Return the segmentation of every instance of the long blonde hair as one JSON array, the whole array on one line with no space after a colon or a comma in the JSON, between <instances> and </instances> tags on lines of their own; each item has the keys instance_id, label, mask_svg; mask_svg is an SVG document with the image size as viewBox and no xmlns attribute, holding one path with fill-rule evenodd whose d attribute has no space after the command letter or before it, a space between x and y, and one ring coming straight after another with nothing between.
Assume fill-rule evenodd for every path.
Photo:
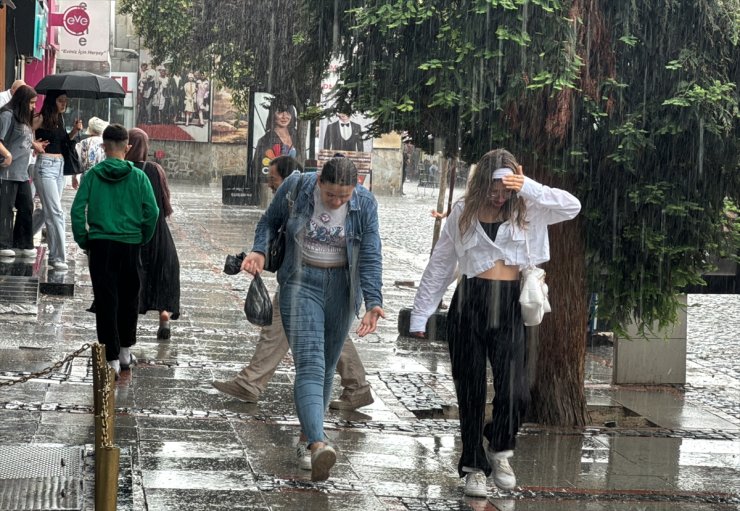
<instances>
[{"instance_id":1,"label":"long blonde hair","mask_svg":"<svg viewBox=\"0 0 740 511\"><path fill-rule=\"evenodd\" d=\"M478 213L489 201L488 195L494 182L493 175L494 171L500 168L509 168L516 173L518 163L515 157L505 149L496 149L485 153L478 163L472 177L469 182L464 198L464 209L459 221L459 230L461 234L465 234L475 219L477 219ZM526 207L523 199L512 193L511 197L502 207L501 215L504 221L509 220L513 214L517 224L520 228L524 228Z\"/></svg>"}]
</instances>

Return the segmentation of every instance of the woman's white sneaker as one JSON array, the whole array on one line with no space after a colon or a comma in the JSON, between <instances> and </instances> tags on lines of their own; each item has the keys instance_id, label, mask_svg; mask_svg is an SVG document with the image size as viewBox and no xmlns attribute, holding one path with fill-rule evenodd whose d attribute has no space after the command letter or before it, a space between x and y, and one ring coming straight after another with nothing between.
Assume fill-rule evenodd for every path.
<instances>
[{"instance_id":1,"label":"woman's white sneaker","mask_svg":"<svg viewBox=\"0 0 740 511\"><path fill-rule=\"evenodd\" d=\"M513 450L506 450L508 451L492 452L488 451L489 457L489 461L493 469L494 481L497 487L503 490L510 490L516 487L516 477L514 472L509 463L508 459L513 456Z\"/></svg>"},{"instance_id":2,"label":"woman's white sneaker","mask_svg":"<svg viewBox=\"0 0 740 511\"><path fill-rule=\"evenodd\" d=\"M486 475L480 469L473 472L470 472L466 475L464 493L469 496L474 497L485 498L488 496L487 481Z\"/></svg>"}]
</instances>

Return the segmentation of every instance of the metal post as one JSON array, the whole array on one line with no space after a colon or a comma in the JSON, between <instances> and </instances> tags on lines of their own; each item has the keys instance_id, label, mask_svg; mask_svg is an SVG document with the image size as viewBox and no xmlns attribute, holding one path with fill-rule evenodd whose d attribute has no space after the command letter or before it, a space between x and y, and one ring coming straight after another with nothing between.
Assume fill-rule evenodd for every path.
<instances>
[{"instance_id":1,"label":"metal post","mask_svg":"<svg viewBox=\"0 0 740 511\"><path fill-rule=\"evenodd\" d=\"M104 347L100 344L95 344L93 348L93 356L95 416L95 509L99 511L115 511L117 503L117 497L120 451L117 447L113 447L115 418L115 400L114 395L115 371L105 362Z\"/></svg>"},{"instance_id":2,"label":"metal post","mask_svg":"<svg viewBox=\"0 0 740 511\"><path fill-rule=\"evenodd\" d=\"M117 504L118 478L119 473L120 449L116 447L105 447L98 450L96 454L96 473L95 496L95 511L115 511Z\"/></svg>"}]
</instances>

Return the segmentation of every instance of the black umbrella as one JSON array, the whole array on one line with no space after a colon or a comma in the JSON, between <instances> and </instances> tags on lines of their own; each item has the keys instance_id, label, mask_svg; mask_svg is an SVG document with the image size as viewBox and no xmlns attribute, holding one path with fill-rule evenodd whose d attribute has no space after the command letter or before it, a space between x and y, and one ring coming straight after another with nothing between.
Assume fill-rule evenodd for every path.
<instances>
[{"instance_id":1,"label":"black umbrella","mask_svg":"<svg viewBox=\"0 0 740 511\"><path fill-rule=\"evenodd\" d=\"M118 98L124 98L126 93L119 83L114 79L83 71L72 71L70 72L61 73L45 76L34 88L37 93L44 94L53 90L64 90L69 98L88 98L95 99Z\"/></svg>"}]
</instances>

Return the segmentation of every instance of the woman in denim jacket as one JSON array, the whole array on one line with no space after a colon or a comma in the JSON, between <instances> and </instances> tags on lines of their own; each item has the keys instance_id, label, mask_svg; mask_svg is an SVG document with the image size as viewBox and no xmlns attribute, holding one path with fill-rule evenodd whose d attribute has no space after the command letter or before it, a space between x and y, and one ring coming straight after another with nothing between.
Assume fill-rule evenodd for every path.
<instances>
[{"instance_id":1,"label":"woman in denim jacket","mask_svg":"<svg viewBox=\"0 0 740 511\"><path fill-rule=\"evenodd\" d=\"M330 160L324 165L320 174L292 175L284 181L257 226L253 248L242 264L242 270L255 274L263 270L268 243L287 218L285 259L276 276L280 285L280 309L286 334L293 353L296 370L294 397L302 432L301 440L306 442L311 452L312 481L325 480L336 460L336 452L324 442L323 417L331 396L334 371L354 315L359 317L361 301L365 302L366 311L356 332L360 337L375 331L378 318L385 316L382 306L382 259L376 200L370 192L357 183L357 169L350 159L338 157Z\"/></svg>"}]
</instances>

